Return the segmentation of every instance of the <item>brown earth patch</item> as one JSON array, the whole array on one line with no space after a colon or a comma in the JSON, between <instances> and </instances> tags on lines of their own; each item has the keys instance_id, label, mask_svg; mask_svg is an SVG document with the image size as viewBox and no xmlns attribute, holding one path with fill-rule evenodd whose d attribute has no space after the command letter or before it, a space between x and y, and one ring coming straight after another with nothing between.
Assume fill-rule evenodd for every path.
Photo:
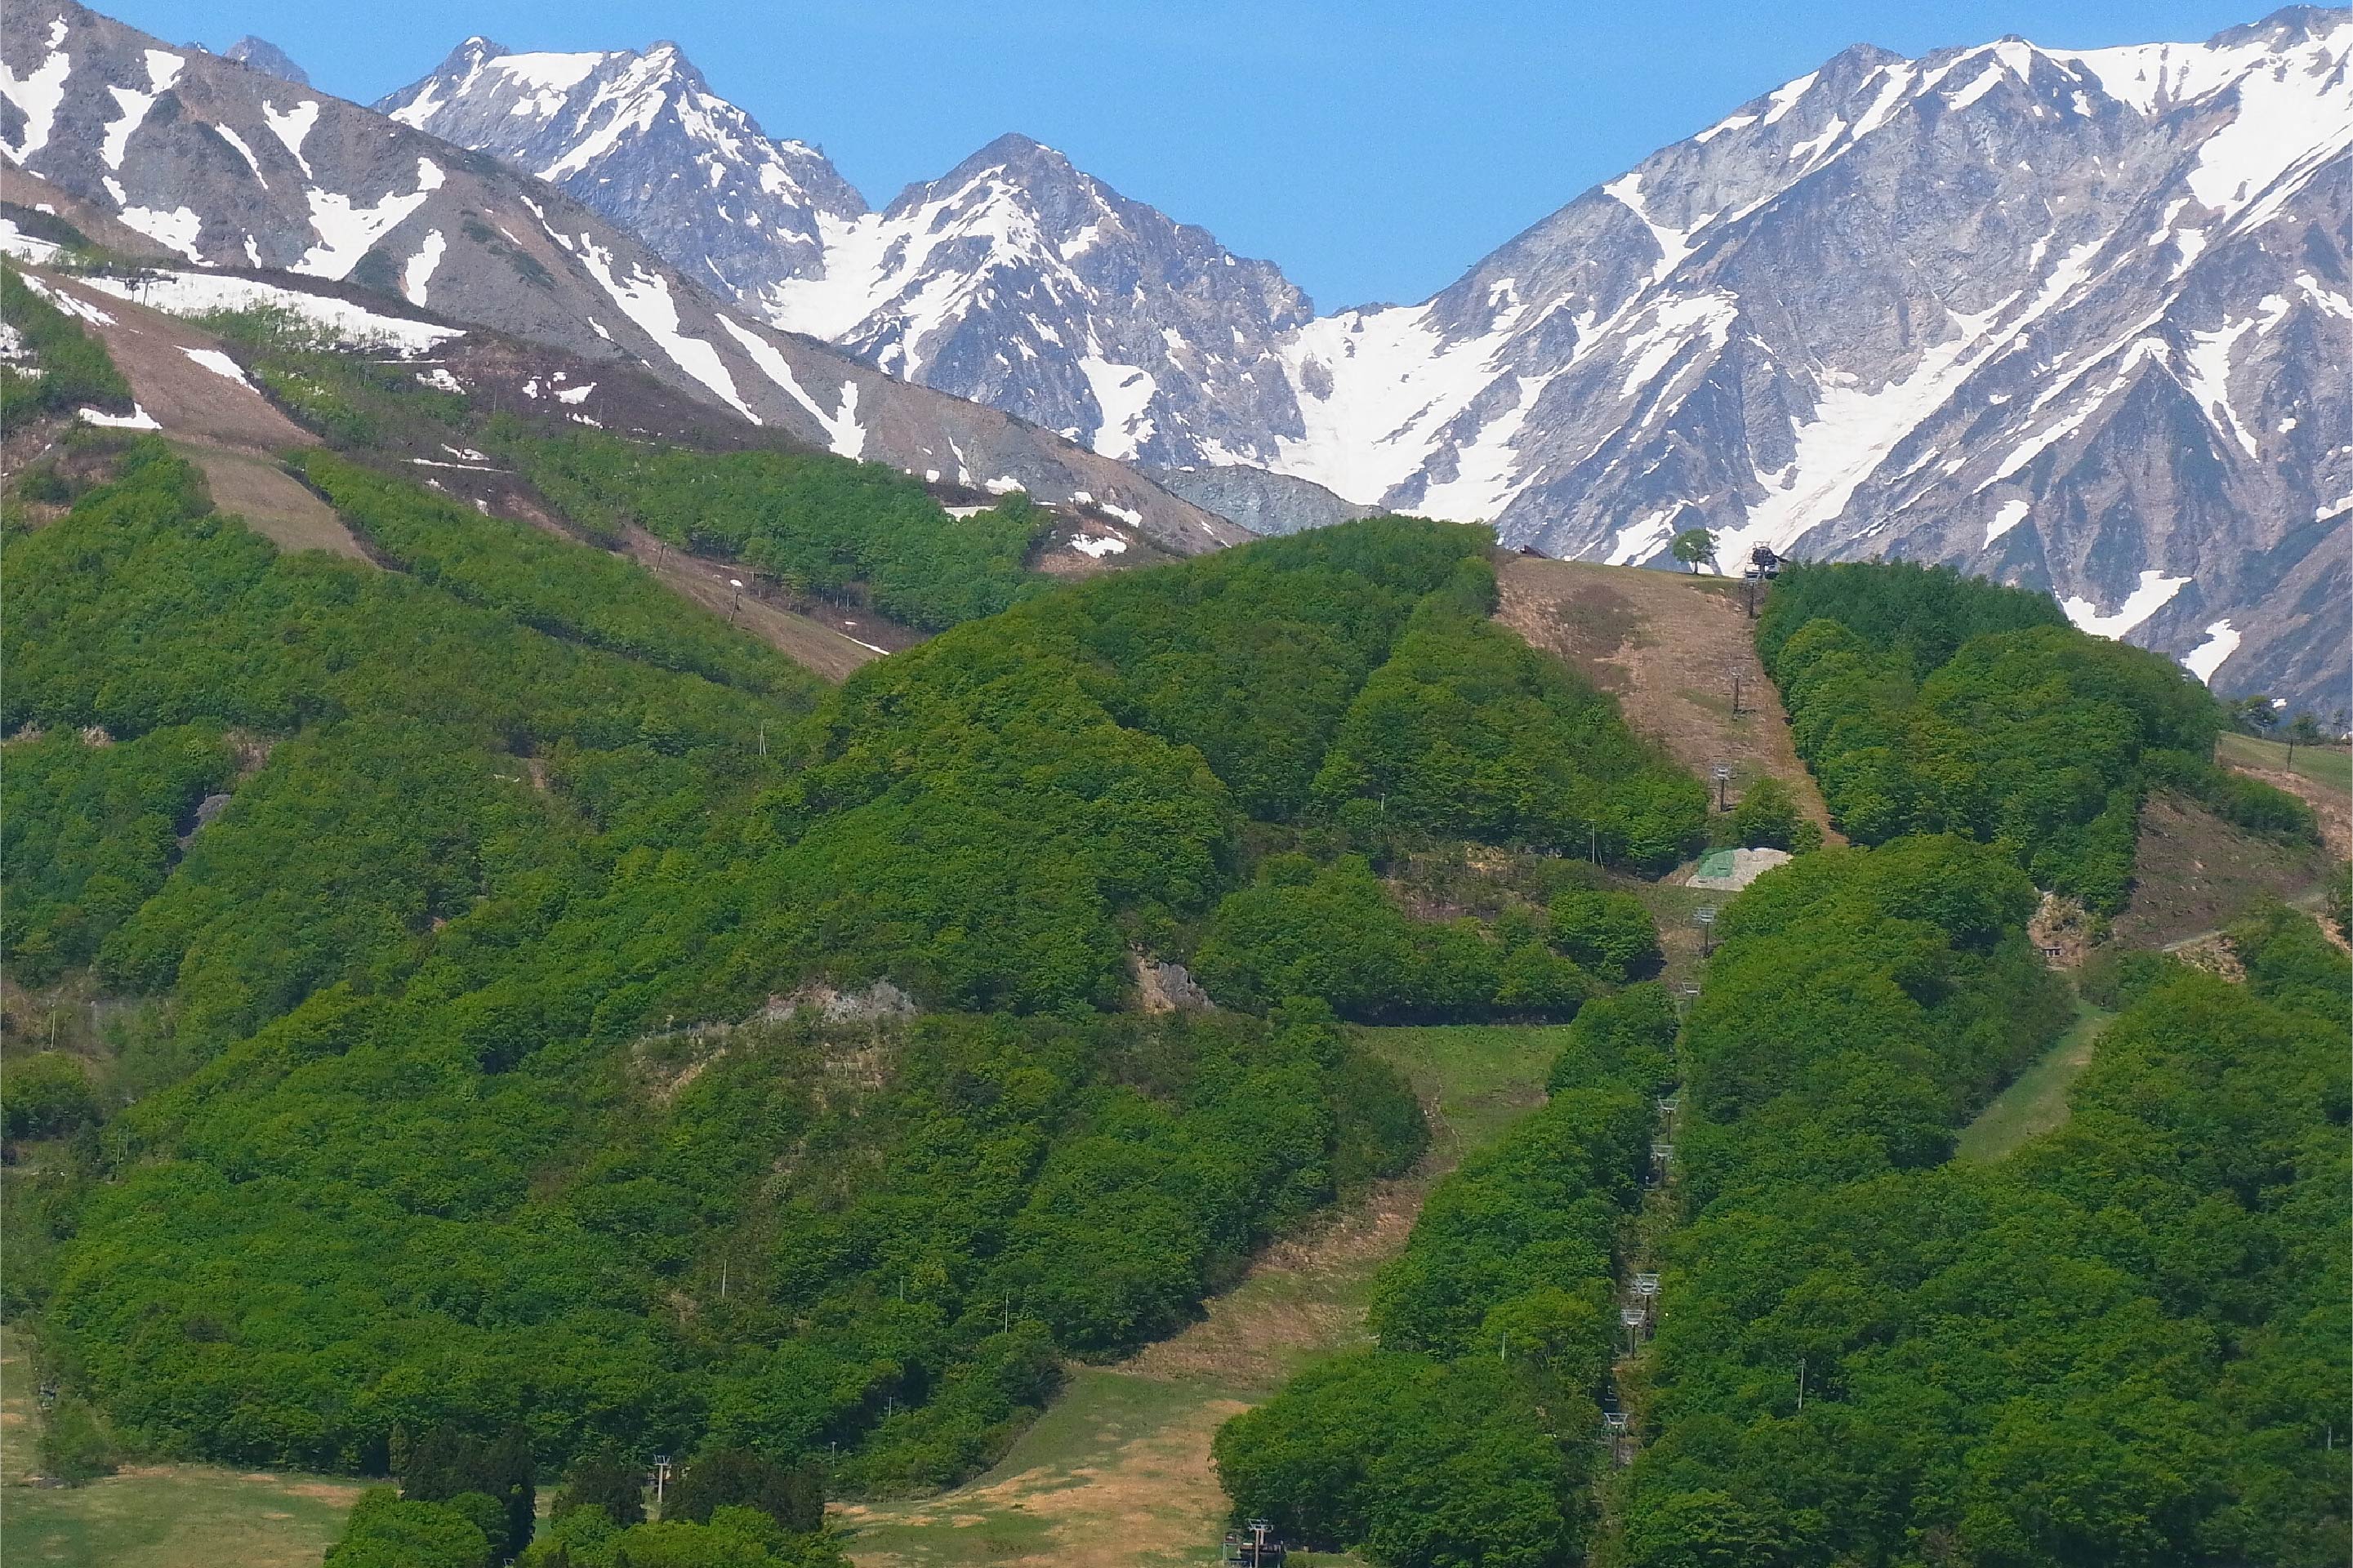
<instances>
[{"instance_id":1,"label":"brown earth patch","mask_svg":"<svg viewBox=\"0 0 2353 1568\"><path fill-rule=\"evenodd\" d=\"M2324 858L2318 849L2277 844L2240 832L2198 804L2167 792L2157 792L2143 805L2136 850L2134 891L2112 923L2111 941L2132 949L2168 949L2221 928L2254 904L2266 900L2293 900L2308 895L2326 869Z\"/></svg>"},{"instance_id":2,"label":"brown earth patch","mask_svg":"<svg viewBox=\"0 0 2353 1568\"><path fill-rule=\"evenodd\" d=\"M330 507L279 468L274 454L292 447L314 445L316 441L249 384L203 366L190 353L222 352L219 339L185 321L94 289L69 275L32 268L45 285L107 318L83 323L101 338L111 358L130 384L137 406L153 419L183 455L201 467L218 510L241 516L257 531L286 550L321 549L352 560L366 560L364 551Z\"/></svg>"},{"instance_id":3,"label":"brown earth patch","mask_svg":"<svg viewBox=\"0 0 2353 1568\"><path fill-rule=\"evenodd\" d=\"M189 357L188 351L220 351L219 340L192 324L90 287L79 279L41 268L26 268L46 286L104 315L109 321L83 324L101 337L110 355L131 384L136 403L170 435L265 455L294 447L314 445L316 441L249 385L206 368Z\"/></svg>"},{"instance_id":4,"label":"brown earth patch","mask_svg":"<svg viewBox=\"0 0 2353 1568\"><path fill-rule=\"evenodd\" d=\"M288 552L320 549L354 562L368 563L368 556L337 514L328 504L269 458L212 444L181 440L174 445L202 469L216 506L224 512L236 514L256 531Z\"/></svg>"},{"instance_id":5,"label":"brown earth patch","mask_svg":"<svg viewBox=\"0 0 2353 1568\"><path fill-rule=\"evenodd\" d=\"M848 616L841 626L830 626L815 616L788 610L731 585L733 580L750 581L743 567L702 558L664 544L639 528L628 529L623 552L661 583L724 619L731 619L807 668L828 680L839 681L862 666L921 637L877 616Z\"/></svg>"},{"instance_id":6,"label":"brown earth patch","mask_svg":"<svg viewBox=\"0 0 2353 1568\"><path fill-rule=\"evenodd\" d=\"M639 527L630 525L614 552L626 556L670 590L743 628L818 677L837 683L868 662L923 640L922 634L872 613L843 611L819 603L792 610L754 590L749 568L704 557L671 546ZM448 473L444 489L487 504L492 512L526 522L553 536L593 549L508 473ZM748 585L740 591L733 584L739 579Z\"/></svg>"},{"instance_id":7,"label":"brown earth patch","mask_svg":"<svg viewBox=\"0 0 2353 1568\"><path fill-rule=\"evenodd\" d=\"M1823 827L1827 842L1841 843L1818 789L1796 755L1781 701L1756 654L1742 583L1731 579L1515 555L1500 560L1497 619L1538 649L1556 655L1599 688L1619 696L1627 722L1704 780L1719 763L1733 769L1725 801L1735 805L1746 784L1760 776L1778 777L1789 788L1802 813Z\"/></svg>"}]
</instances>

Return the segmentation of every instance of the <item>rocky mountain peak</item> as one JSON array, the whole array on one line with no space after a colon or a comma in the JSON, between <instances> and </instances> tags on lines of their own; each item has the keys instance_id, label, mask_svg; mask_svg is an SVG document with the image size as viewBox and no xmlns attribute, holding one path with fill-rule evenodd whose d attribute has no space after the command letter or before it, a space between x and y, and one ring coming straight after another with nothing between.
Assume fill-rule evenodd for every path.
<instances>
[{"instance_id":1,"label":"rocky mountain peak","mask_svg":"<svg viewBox=\"0 0 2353 1568\"><path fill-rule=\"evenodd\" d=\"M234 43L222 52L223 58L300 86L310 86L308 75L284 50L268 40L248 35Z\"/></svg>"},{"instance_id":2,"label":"rocky mountain peak","mask_svg":"<svg viewBox=\"0 0 2353 1568\"><path fill-rule=\"evenodd\" d=\"M769 137L749 113L712 93L701 72L674 42L658 42L642 52L515 53L477 37L460 45L434 74L380 101L376 108L403 123L506 160L591 205L723 295L740 299L822 269L820 224L862 215L866 205L817 148Z\"/></svg>"}]
</instances>

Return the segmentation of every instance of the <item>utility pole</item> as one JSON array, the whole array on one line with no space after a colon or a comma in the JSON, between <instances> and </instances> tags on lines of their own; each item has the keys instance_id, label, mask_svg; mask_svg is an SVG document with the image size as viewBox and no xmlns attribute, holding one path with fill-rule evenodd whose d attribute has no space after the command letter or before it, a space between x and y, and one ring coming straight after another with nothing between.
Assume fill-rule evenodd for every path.
<instances>
[{"instance_id":1,"label":"utility pole","mask_svg":"<svg viewBox=\"0 0 2353 1568\"><path fill-rule=\"evenodd\" d=\"M1807 1364L1805 1359L1801 1358L1799 1365L1798 1395L1797 1406L1799 1411L1802 1412L1805 1401Z\"/></svg>"},{"instance_id":2,"label":"utility pole","mask_svg":"<svg viewBox=\"0 0 2353 1568\"><path fill-rule=\"evenodd\" d=\"M657 1521L661 1518L666 1484L671 1470L671 1457L666 1453L654 1456L655 1515Z\"/></svg>"}]
</instances>

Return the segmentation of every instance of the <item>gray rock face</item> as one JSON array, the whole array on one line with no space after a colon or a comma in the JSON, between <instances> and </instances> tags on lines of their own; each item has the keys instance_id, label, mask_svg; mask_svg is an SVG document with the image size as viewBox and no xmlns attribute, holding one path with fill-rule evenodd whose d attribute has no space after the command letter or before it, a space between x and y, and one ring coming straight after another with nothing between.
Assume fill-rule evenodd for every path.
<instances>
[{"instance_id":1,"label":"gray rock face","mask_svg":"<svg viewBox=\"0 0 2353 1568\"><path fill-rule=\"evenodd\" d=\"M223 58L299 86L310 86L308 75L284 50L269 41L252 36L246 36L221 52Z\"/></svg>"},{"instance_id":2,"label":"gray rock face","mask_svg":"<svg viewBox=\"0 0 2353 1568\"><path fill-rule=\"evenodd\" d=\"M1243 261L1020 138L1007 138L878 215L819 208L763 282L746 270L736 300L770 321L839 343L865 360L1170 471L1240 463L1312 481L1351 501L1495 522L1506 542L1567 556L1657 564L1678 528L1719 529L1725 561L1761 542L1803 556L1937 560L2054 593L2082 624L2172 652L2222 689L2269 689L2332 711L2345 701L2353 420L2337 388L2353 345L2353 92L2348 15L2297 6L2202 43L2055 51L2012 38L1912 59L1859 46L1567 204L1423 303L1317 317L1271 265ZM1257 527L1325 520L1247 479L1231 488ZM691 274L704 265L683 227L669 258Z\"/></svg>"},{"instance_id":3,"label":"gray rock face","mask_svg":"<svg viewBox=\"0 0 2353 1568\"><path fill-rule=\"evenodd\" d=\"M1189 553L1248 536L1114 462L989 408L894 380L839 353L730 311L635 237L576 201L493 158L452 145L372 111L192 49L176 49L69 2L58 0L47 20L0 35L0 157L188 264L199 292L205 269L271 270L394 295L453 322L479 324L595 359L625 359L719 408L820 447L984 489L1023 489L1052 502L1084 497L1117 513L1161 547Z\"/></svg>"},{"instance_id":4,"label":"gray rock face","mask_svg":"<svg viewBox=\"0 0 2353 1568\"><path fill-rule=\"evenodd\" d=\"M1260 535L1288 534L1372 515L1381 509L1369 504L1350 501L1309 480L1239 463L1168 468L1146 468L1144 472L1166 489Z\"/></svg>"}]
</instances>

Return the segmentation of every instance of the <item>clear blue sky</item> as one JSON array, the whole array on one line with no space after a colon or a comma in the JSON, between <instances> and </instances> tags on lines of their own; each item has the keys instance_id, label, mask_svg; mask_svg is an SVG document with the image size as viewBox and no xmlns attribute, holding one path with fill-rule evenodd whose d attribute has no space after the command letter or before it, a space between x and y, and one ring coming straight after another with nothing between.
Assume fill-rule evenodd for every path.
<instances>
[{"instance_id":1,"label":"clear blue sky","mask_svg":"<svg viewBox=\"0 0 2353 1568\"><path fill-rule=\"evenodd\" d=\"M679 41L718 92L749 109L770 133L822 143L844 174L879 205L909 182L935 177L998 133L1018 130L1055 146L1129 195L1209 229L1236 252L1274 259L1324 308L1431 294L1502 241L1586 189L1860 40L1910 54L2017 33L2055 47L2203 37L2273 8L2260 0L1977 0L1943 4L1834 0L1785 6L1739 0L1543 4L1534 0L98 0L99 8L168 39L221 47L249 32L284 47L325 90L366 102L424 75L462 37L479 32L518 50L639 47L663 37Z\"/></svg>"}]
</instances>

